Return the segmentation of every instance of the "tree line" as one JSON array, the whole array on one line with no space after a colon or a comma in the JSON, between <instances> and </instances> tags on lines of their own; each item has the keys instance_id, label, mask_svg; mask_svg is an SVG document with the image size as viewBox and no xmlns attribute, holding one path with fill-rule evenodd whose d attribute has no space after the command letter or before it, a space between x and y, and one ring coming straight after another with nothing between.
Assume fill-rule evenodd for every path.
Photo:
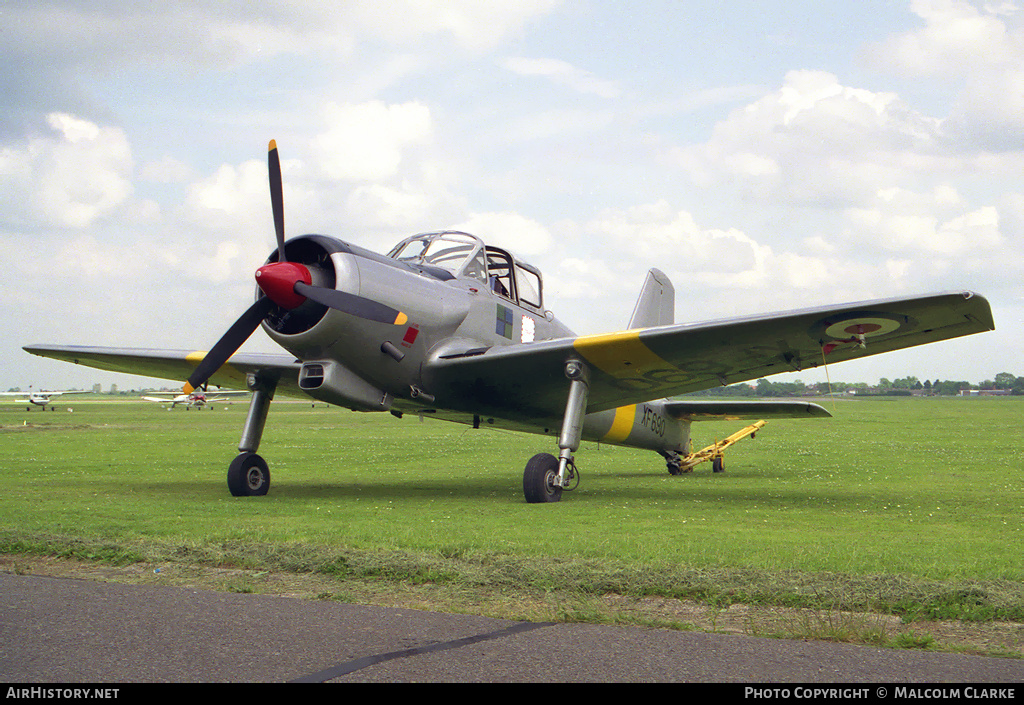
<instances>
[{"instance_id":1,"label":"tree line","mask_svg":"<svg viewBox=\"0 0 1024 705\"><path fill-rule=\"evenodd\" d=\"M1012 395L1024 395L1024 378L1007 372L1001 372L992 379L976 383L952 380L920 380L916 375L893 379L881 378L877 384L839 382L805 383L801 381L778 382L760 378L755 384L742 383L695 392L694 396L781 397L823 395L831 393L842 394L903 396L924 395L955 396L969 390L1001 390Z\"/></svg>"},{"instance_id":2,"label":"tree line","mask_svg":"<svg viewBox=\"0 0 1024 705\"><path fill-rule=\"evenodd\" d=\"M947 396L956 396L967 390L1003 390L1012 395L1024 395L1024 378L1007 372L1001 372L992 379L977 384L965 381L942 380L938 379L921 381L916 375L890 380L882 377L876 385L860 382L855 383L839 382L805 383L799 380L790 382L776 382L766 379L760 379L754 384L742 383L695 392L690 395L697 396L752 397L781 397L821 395L846 393L864 395L912 395L917 394ZM115 383L107 394L114 395L138 394L140 390L119 391ZM92 389L93 393L102 394L100 384L95 384ZM21 387L11 387L7 392L22 392ZM178 391L178 388L165 388L157 391Z\"/></svg>"}]
</instances>

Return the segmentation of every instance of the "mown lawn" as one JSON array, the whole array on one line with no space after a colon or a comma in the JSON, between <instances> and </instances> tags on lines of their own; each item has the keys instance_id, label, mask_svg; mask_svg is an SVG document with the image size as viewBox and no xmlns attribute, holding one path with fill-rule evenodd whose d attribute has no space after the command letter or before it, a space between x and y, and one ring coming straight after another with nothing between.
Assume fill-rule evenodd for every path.
<instances>
[{"instance_id":1,"label":"mown lawn","mask_svg":"<svg viewBox=\"0 0 1024 705\"><path fill-rule=\"evenodd\" d=\"M522 498L521 473L527 457L555 446L549 438L480 430L407 416L368 415L308 404L275 402L260 451L270 464L273 488L264 498L232 498L226 489L226 467L235 454L246 407L243 403L204 411L167 410L146 403L77 402L72 413L0 408L0 551L17 552L69 552L119 560L167 557L313 570L355 564L370 555L376 572L387 574L389 557L399 556L406 576L409 561L427 566L443 560L452 576L502 564L504 580L669 595L792 602L825 589L800 587L812 576L843 576L832 582L936 584L949 594L978 583L991 599L983 614L1024 615L1024 594L1013 586L1024 579L1020 521L1024 507L1024 445L1015 428L1024 411L1024 398L900 398L823 402L837 415L832 420L773 420L752 440L742 441L727 455L727 472L713 475L707 463L687 475L671 477L657 454L586 443L577 456L583 483L556 505L527 505ZM695 424L697 447L739 428L736 422ZM933 600L914 588L883 602ZM755 577L736 587L738 574Z\"/></svg>"}]
</instances>

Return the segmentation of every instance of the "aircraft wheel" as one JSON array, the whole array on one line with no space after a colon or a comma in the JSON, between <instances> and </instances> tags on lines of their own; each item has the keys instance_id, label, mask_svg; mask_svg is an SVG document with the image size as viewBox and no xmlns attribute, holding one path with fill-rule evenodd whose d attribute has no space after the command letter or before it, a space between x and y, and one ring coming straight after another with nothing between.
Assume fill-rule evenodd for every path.
<instances>
[{"instance_id":1,"label":"aircraft wheel","mask_svg":"<svg viewBox=\"0 0 1024 705\"><path fill-rule=\"evenodd\" d=\"M712 464L712 468L714 473L724 472L724 456L720 456L713 459Z\"/></svg>"},{"instance_id":2,"label":"aircraft wheel","mask_svg":"<svg viewBox=\"0 0 1024 705\"><path fill-rule=\"evenodd\" d=\"M557 475L559 462L553 455L546 453L541 453L532 457L528 462L524 471L523 482L524 495L528 503L535 503L556 502L561 499L562 487L555 484L554 480Z\"/></svg>"},{"instance_id":3,"label":"aircraft wheel","mask_svg":"<svg viewBox=\"0 0 1024 705\"><path fill-rule=\"evenodd\" d=\"M254 453L247 452L239 454L232 462L228 471L228 486L232 496L261 496L267 494L270 484L270 474L268 466L262 457Z\"/></svg>"}]
</instances>

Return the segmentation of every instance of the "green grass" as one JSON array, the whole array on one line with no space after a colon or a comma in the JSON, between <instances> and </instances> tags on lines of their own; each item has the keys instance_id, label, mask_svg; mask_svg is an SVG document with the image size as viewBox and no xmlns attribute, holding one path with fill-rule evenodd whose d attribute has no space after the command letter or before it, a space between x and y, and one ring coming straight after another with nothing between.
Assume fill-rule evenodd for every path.
<instances>
[{"instance_id":1,"label":"green grass","mask_svg":"<svg viewBox=\"0 0 1024 705\"><path fill-rule=\"evenodd\" d=\"M838 609L876 609L915 618L1024 619L1024 561L1020 521L1024 509L1023 446L1015 423L1024 416L1024 398L966 399L932 398L827 401L837 418L811 421L776 420L729 452L726 473L713 475L706 463L691 474L672 477L657 454L586 443L577 456L583 483L556 505L526 505L520 478L527 457L554 447L548 438L480 430L407 416L368 415L298 403L274 403L260 452L269 461L273 484L267 498L232 498L226 488L225 471L236 450L246 406L187 412L141 403L74 402L74 413L0 407L0 550L9 554L52 554L106 561L167 560L459 587L466 590L564 592L695 598L716 605L744 602ZM694 424L696 447L731 433L742 423Z\"/></svg>"}]
</instances>

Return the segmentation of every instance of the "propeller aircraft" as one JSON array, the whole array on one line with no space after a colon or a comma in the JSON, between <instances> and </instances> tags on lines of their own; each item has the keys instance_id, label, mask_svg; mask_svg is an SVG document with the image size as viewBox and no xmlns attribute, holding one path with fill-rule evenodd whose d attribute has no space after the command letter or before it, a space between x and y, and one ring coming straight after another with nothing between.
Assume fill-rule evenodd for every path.
<instances>
[{"instance_id":1,"label":"propeller aircraft","mask_svg":"<svg viewBox=\"0 0 1024 705\"><path fill-rule=\"evenodd\" d=\"M168 395L148 396L143 396L142 400L160 403L169 403L171 409L182 403L186 409L191 408L201 409L205 405L229 400L233 397L244 396L251 393L244 390L221 390L215 393L219 396L209 397L206 390L195 390L188 394Z\"/></svg>"},{"instance_id":2,"label":"propeller aircraft","mask_svg":"<svg viewBox=\"0 0 1024 705\"><path fill-rule=\"evenodd\" d=\"M23 348L30 353L108 370L172 379L187 377L184 394L207 385L245 386L252 394L236 457L228 469L228 488L236 496L265 495L271 483L267 462L257 453L275 392L304 395L354 410L422 415L471 425L545 434L557 438L558 454L539 453L527 461L523 475L523 494L530 503L554 502L580 481L574 457L584 439L659 452L673 475L682 472L693 420L830 416L820 405L797 401L722 401L670 398L687 393L995 329L988 301L972 292L950 292L912 298L888 299L691 324L674 323L674 287L657 268L649 272L626 330L578 337L546 308L541 271L507 251L464 232L444 231L413 235L382 255L333 237L311 234L285 240L281 170L276 144L271 140L268 153L270 191L277 246L256 274L256 299L208 352L77 346L34 345ZM238 353L239 347L260 327L289 354Z\"/></svg>"},{"instance_id":3,"label":"propeller aircraft","mask_svg":"<svg viewBox=\"0 0 1024 705\"><path fill-rule=\"evenodd\" d=\"M23 397L23 398L14 400L18 403L29 404L42 407L43 412L48 404L51 404L51 411L56 409L51 403L52 399L65 394L75 394L90 393L83 390L70 390L50 391L38 390L33 392L30 387L29 393L21 392L0 392L0 396L8 396ZM30 405L27 409L31 409Z\"/></svg>"}]
</instances>

